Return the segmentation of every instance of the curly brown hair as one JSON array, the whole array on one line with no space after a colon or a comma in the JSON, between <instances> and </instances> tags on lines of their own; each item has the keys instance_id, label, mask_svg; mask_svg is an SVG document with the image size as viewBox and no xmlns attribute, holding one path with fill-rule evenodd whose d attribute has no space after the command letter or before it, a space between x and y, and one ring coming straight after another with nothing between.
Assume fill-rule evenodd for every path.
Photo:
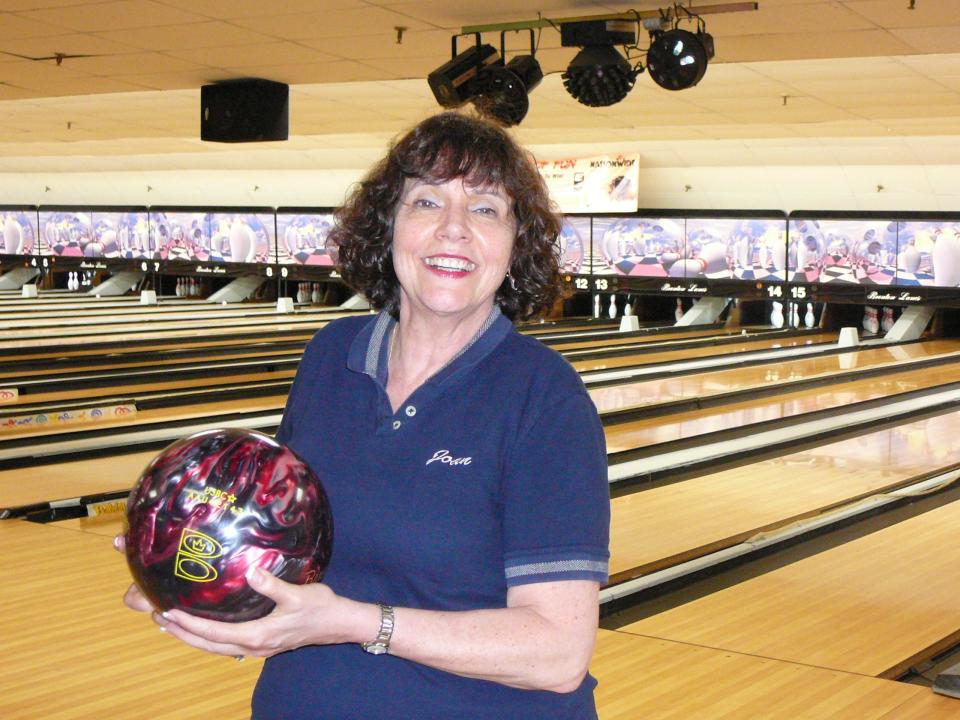
<instances>
[{"instance_id":1,"label":"curly brown hair","mask_svg":"<svg viewBox=\"0 0 960 720\"><path fill-rule=\"evenodd\" d=\"M398 317L400 289L391 258L395 214L407 178L438 184L460 177L471 186L500 188L511 198L517 227L508 278L498 288L494 300L510 320L533 318L550 310L561 289L557 240L562 220L552 206L545 184L530 154L520 148L502 128L490 122L455 112L445 112L422 121L397 141L386 155L350 193L344 205L337 209L335 226L327 240L338 252L338 270L349 287L364 295L374 308Z\"/></svg>"}]
</instances>

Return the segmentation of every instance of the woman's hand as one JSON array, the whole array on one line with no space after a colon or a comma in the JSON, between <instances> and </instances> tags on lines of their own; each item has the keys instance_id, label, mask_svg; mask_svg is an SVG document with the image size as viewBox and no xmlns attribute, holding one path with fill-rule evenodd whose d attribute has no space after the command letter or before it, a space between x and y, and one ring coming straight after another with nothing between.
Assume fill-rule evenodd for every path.
<instances>
[{"instance_id":1,"label":"woman's hand","mask_svg":"<svg viewBox=\"0 0 960 720\"><path fill-rule=\"evenodd\" d=\"M360 603L338 596L327 586L319 583L296 585L285 582L255 567L247 576L247 581L253 589L275 601L276 606L270 614L260 619L239 623L221 622L200 618L179 610L170 610L155 617L163 630L192 646L212 653L235 656L269 656L306 645L354 642L374 638L379 624L379 611L376 605Z\"/></svg>"}]
</instances>

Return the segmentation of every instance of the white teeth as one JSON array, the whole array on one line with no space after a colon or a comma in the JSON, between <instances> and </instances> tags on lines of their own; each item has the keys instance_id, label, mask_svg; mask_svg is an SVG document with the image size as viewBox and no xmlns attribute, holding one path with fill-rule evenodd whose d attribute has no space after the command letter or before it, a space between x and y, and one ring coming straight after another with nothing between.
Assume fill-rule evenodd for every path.
<instances>
[{"instance_id":1,"label":"white teeth","mask_svg":"<svg viewBox=\"0 0 960 720\"><path fill-rule=\"evenodd\" d=\"M469 272L476 269L476 265L468 260L448 257L428 257L423 261L428 265L440 269L452 271L462 271Z\"/></svg>"}]
</instances>

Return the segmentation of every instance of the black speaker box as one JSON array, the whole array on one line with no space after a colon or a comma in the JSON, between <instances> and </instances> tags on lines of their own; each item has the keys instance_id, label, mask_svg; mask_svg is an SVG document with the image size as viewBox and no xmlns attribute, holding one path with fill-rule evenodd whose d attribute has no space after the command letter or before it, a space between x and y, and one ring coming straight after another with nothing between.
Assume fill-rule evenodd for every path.
<instances>
[{"instance_id":1,"label":"black speaker box","mask_svg":"<svg viewBox=\"0 0 960 720\"><path fill-rule=\"evenodd\" d=\"M236 79L201 86L201 139L207 141L236 143L287 140L289 119L289 88L287 84L261 79Z\"/></svg>"}]
</instances>

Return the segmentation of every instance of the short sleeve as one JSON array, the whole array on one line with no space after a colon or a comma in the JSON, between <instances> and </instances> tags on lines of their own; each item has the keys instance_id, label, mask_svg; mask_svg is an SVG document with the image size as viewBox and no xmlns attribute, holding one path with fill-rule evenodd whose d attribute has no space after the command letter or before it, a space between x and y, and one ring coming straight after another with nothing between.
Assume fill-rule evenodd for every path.
<instances>
[{"instance_id":1,"label":"short sleeve","mask_svg":"<svg viewBox=\"0 0 960 720\"><path fill-rule=\"evenodd\" d=\"M561 580L586 579L604 584L608 578L610 505L605 440L595 406L583 390L579 388L563 394L558 400L543 403L543 407L518 434L517 441L505 462L503 488L504 569L507 586Z\"/></svg>"}]
</instances>

